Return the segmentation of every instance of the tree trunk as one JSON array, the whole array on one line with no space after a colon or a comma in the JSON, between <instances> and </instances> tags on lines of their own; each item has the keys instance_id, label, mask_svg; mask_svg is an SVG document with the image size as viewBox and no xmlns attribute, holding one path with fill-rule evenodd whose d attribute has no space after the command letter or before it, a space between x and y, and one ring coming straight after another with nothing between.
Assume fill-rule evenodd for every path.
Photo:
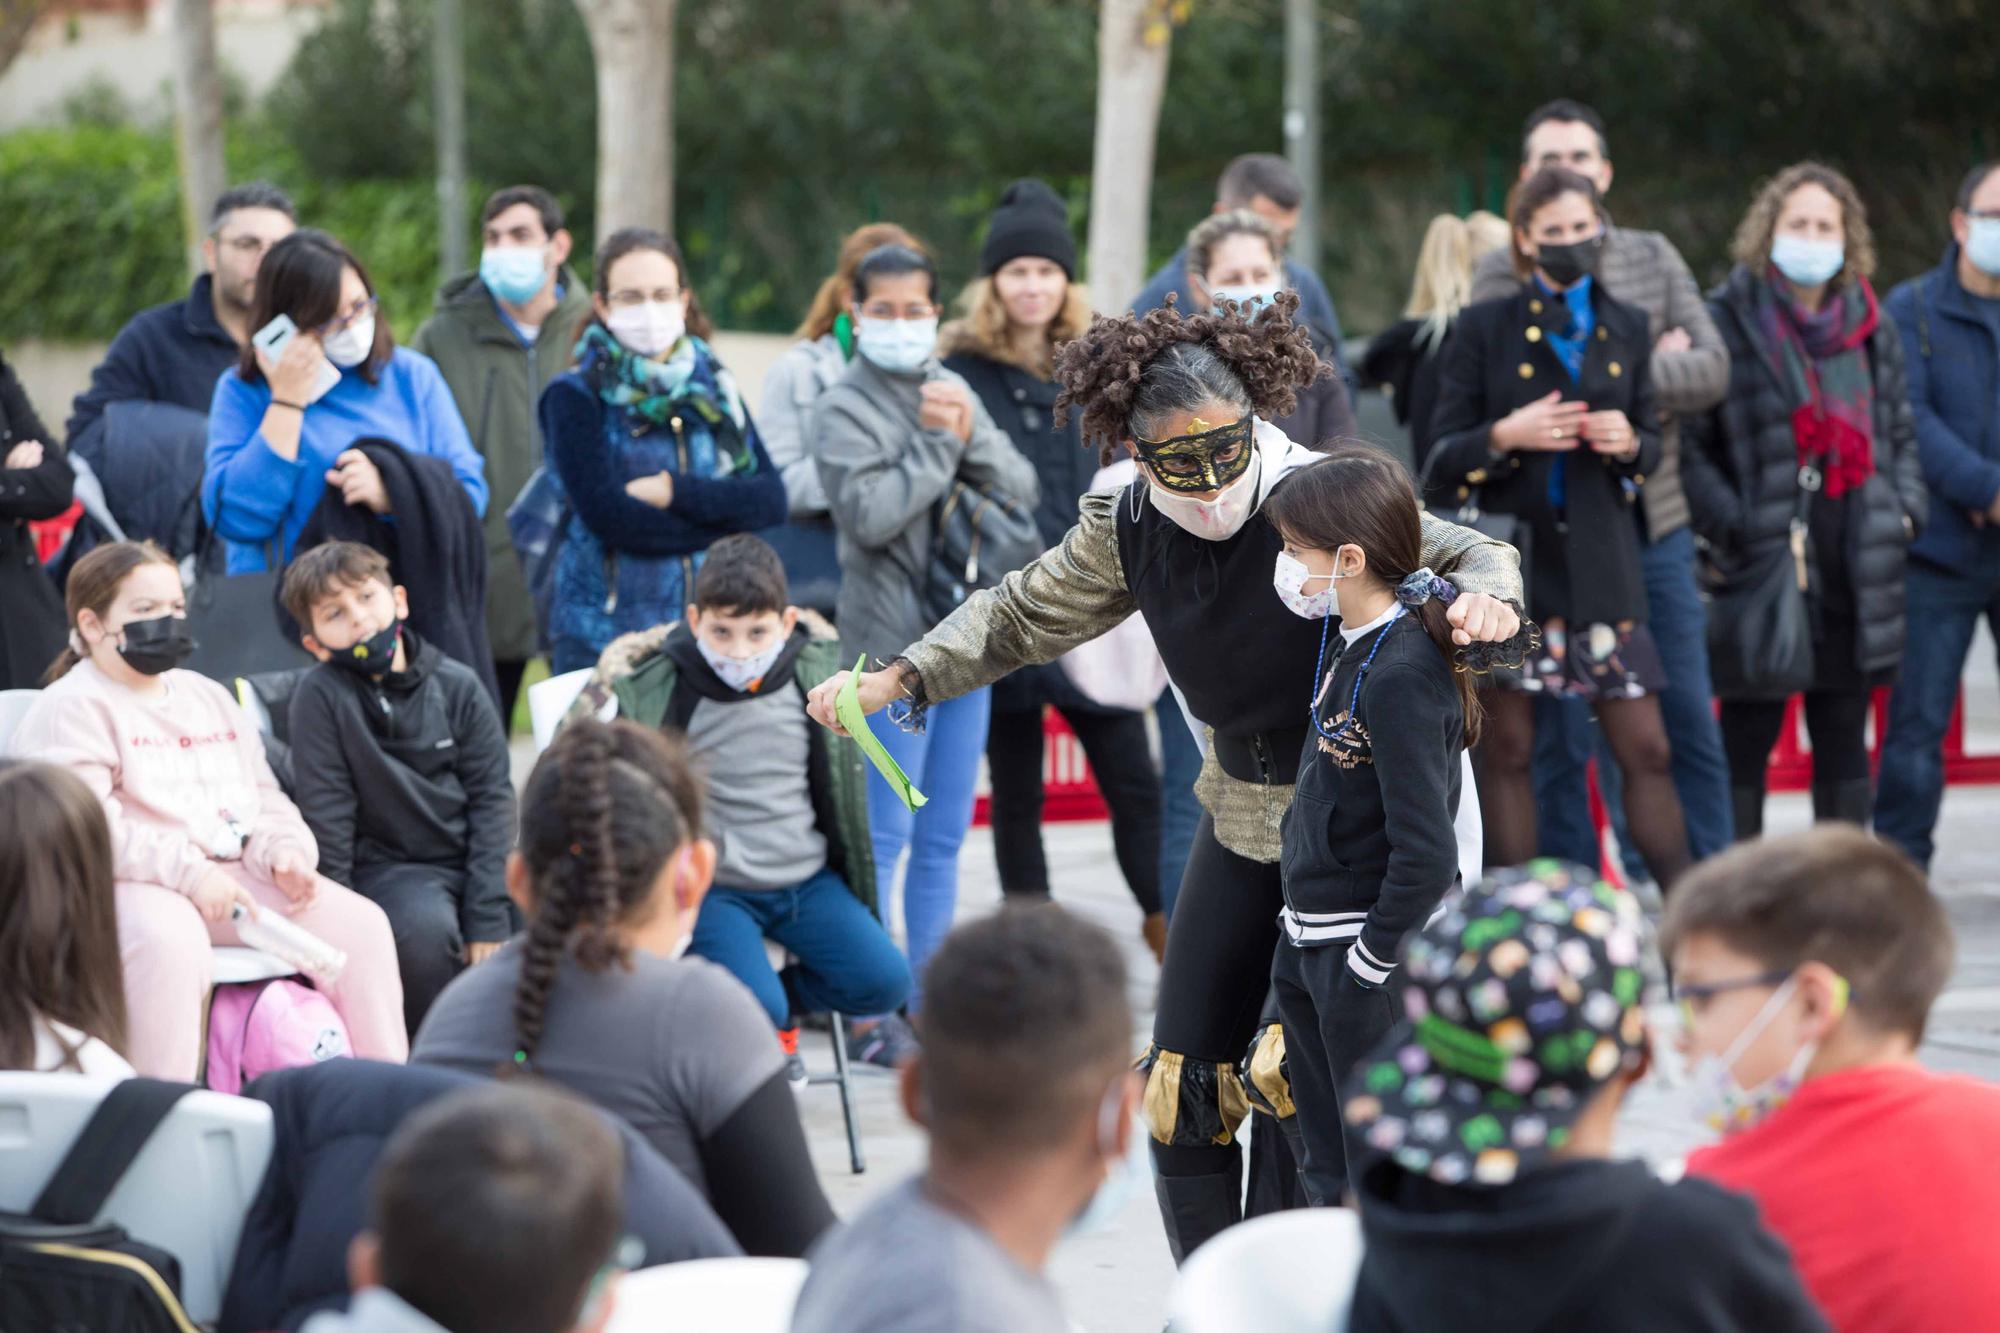
<instances>
[{"instance_id":1,"label":"tree trunk","mask_svg":"<svg viewBox=\"0 0 2000 1333\"><path fill-rule=\"evenodd\" d=\"M1291 239L1292 260L1316 272L1319 258L1320 173L1320 72L1316 0L1286 0L1286 34L1283 130L1287 157L1302 182L1302 203L1299 221Z\"/></svg>"},{"instance_id":2,"label":"tree trunk","mask_svg":"<svg viewBox=\"0 0 2000 1333\"><path fill-rule=\"evenodd\" d=\"M599 241L621 227L644 226L671 233L673 146L673 28L675 0L575 0L590 36L596 71L598 109L596 227Z\"/></svg>"},{"instance_id":3,"label":"tree trunk","mask_svg":"<svg viewBox=\"0 0 2000 1333\"><path fill-rule=\"evenodd\" d=\"M211 0L169 0L169 16L173 50L177 153L191 270L201 269L200 243L208 231L211 210L225 187L226 180L221 94Z\"/></svg>"},{"instance_id":4,"label":"tree trunk","mask_svg":"<svg viewBox=\"0 0 2000 1333\"><path fill-rule=\"evenodd\" d=\"M466 155L464 41L461 0L435 0L433 45L437 191L439 204L440 268L442 277L448 279L466 271L468 251L465 230Z\"/></svg>"},{"instance_id":5,"label":"tree trunk","mask_svg":"<svg viewBox=\"0 0 2000 1333\"><path fill-rule=\"evenodd\" d=\"M1171 25L1159 0L1101 0L1098 42L1098 81L1088 246L1088 261L1093 305L1102 312L1126 309L1146 278L1150 198L1158 124L1171 51Z\"/></svg>"},{"instance_id":6,"label":"tree trunk","mask_svg":"<svg viewBox=\"0 0 2000 1333\"><path fill-rule=\"evenodd\" d=\"M50 6L51 0L0 0L0 73L4 73L24 47L37 21Z\"/></svg>"}]
</instances>

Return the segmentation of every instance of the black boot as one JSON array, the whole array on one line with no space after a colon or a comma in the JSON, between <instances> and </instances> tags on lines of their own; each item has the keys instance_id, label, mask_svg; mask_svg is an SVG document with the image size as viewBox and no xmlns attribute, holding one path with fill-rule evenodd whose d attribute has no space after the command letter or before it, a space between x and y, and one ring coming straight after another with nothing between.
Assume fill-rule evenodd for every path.
<instances>
[{"instance_id":1,"label":"black boot","mask_svg":"<svg viewBox=\"0 0 2000 1333\"><path fill-rule=\"evenodd\" d=\"M1196 1175L1159 1175L1161 1152L1155 1143L1156 1194L1170 1249L1177 1267L1206 1240L1242 1220L1242 1184L1240 1158L1232 1144L1228 1151L1229 1171ZM1183 1147L1178 1153L1191 1151Z\"/></svg>"},{"instance_id":2,"label":"black boot","mask_svg":"<svg viewBox=\"0 0 2000 1333\"><path fill-rule=\"evenodd\" d=\"M1763 824L1763 812L1766 796L1765 788L1760 785L1752 787L1732 786L1731 790L1736 842L1745 842L1760 838Z\"/></svg>"},{"instance_id":3,"label":"black boot","mask_svg":"<svg viewBox=\"0 0 2000 1333\"><path fill-rule=\"evenodd\" d=\"M1860 778L1826 783L1814 782L1811 790L1815 822L1846 822L1867 829L1872 809L1872 789L1870 779Z\"/></svg>"}]
</instances>

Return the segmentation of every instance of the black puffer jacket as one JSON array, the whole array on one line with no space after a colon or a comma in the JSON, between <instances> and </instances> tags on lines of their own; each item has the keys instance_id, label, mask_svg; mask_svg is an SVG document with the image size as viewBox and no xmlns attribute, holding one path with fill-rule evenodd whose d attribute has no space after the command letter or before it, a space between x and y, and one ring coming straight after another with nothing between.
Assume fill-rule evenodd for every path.
<instances>
[{"instance_id":1,"label":"black puffer jacket","mask_svg":"<svg viewBox=\"0 0 2000 1333\"><path fill-rule=\"evenodd\" d=\"M1721 562L1733 563L1786 543L1797 500L1799 464L1789 399L1774 349L1756 332L1753 285L1766 280L1740 266L1709 296L1709 308L1731 357L1727 397L1712 411L1683 417L1683 477L1694 529ZM1849 492L1847 559L1855 606L1857 660L1850 668L1868 676L1894 669L1900 661L1905 633L1904 571L1907 546L1925 521L1928 501L1920 467L1900 340L1893 322L1885 314L1865 345L1872 373L1874 472L1858 492ZM1807 542L1814 589L1826 582L1817 567L1820 543Z\"/></svg>"}]
</instances>

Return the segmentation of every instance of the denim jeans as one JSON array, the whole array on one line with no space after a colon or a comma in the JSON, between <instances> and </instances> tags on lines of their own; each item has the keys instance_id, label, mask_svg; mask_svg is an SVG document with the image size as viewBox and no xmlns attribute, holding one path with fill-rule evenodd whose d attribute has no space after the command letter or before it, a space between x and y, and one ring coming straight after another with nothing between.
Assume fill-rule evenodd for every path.
<instances>
[{"instance_id":1,"label":"denim jeans","mask_svg":"<svg viewBox=\"0 0 2000 1333\"><path fill-rule=\"evenodd\" d=\"M1160 695L1155 712L1161 738L1162 762L1160 836L1160 883L1163 910L1171 920L1189 854L1203 811L1193 789L1204 758L1194 739L1171 688Z\"/></svg>"},{"instance_id":2,"label":"denim jeans","mask_svg":"<svg viewBox=\"0 0 2000 1333\"><path fill-rule=\"evenodd\" d=\"M883 745L928 801L914 814L894 795L885 779L870 767L867 797L878 880L885 902L899 862L908 850L908 864L903 875L903 910L906 950L913 980L908 1007L913 1014L920 1008L923 970L952 925L958 888L958 855L973 814L977 774L986 743L990 719L990 689L983 689L928 708L922 733L904 732L886 714L872 728Z\"/></svg>"},{"instance_id":3,"label":"denim jeans","mask_svg":"<svg viewBox=\"0 0 2000 1333\"><path fill-rule=\"evenodd\" d=\"M1983 614L2000 634L2000 577L1966 576L1912 559L1907 567L1907 632L1899 679L1892 693L1877 781L1874 826L1877 834L1899 846L1926 869L1934 852L1934 833L1944 791L1942 747L1978 618Z\"/></svg>"},{"instance_id":4,"label":"denim jeans","mask_svg":"<svg viewBox=\"0 0 2000 1333\"><path fill-rule=\"evenodd\" d=\"M1727 764L1715 715L1706 640L1706 611L1695 584L1693 535L1685 527L1655 542L1642 543L1641 561L1648 601L1648 622L1671 686L1658 697L1671 749L1674 787L1682 805L1692 856L1698 860L1726 848L1734 837ZM1538 843L1543 853L1597 868L1601 860L1589 810L1585 768L1595 747L1606 805L1630 865L1633 842L1623 827L1623 805L1616 768L1584 702L1537 699L1534 771L1539 820Z\"/></svg>"},{"instance_id":5,"label":"denim jeans","mask_svg":"<svg viewBox=\"0 0 2000 1333\"><path fill-rule=\"evenodd\" d=\"M736 889L717 884L701 904L689 952L724 967L748 987L779 1029L789 1026L793 1015L808 1013L874 1014L892 1011L903 1003L909 989L909 967L880 923L837 874L825 867L795 887L766 890ZM768 939L780 944L798 960L781 976L773 971L763 943Z\"/></svg>"}]
</instances>

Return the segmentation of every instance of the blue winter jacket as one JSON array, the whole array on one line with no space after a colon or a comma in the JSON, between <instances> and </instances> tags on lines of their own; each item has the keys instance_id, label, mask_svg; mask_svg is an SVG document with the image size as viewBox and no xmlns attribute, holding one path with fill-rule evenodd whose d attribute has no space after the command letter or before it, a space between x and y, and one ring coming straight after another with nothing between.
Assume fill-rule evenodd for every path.
<instances>
[{"instance_id":1,"label":"blue winter jacket","mask_svg":"<svg viewBox=\"0 0 2000 1333\"><path fill-rule=\"evenodd\" d=\"M2000 492L2000 302L1980 300L1967 293L1957 277L1959 246L1949 245L1938 268L1896 286L1883 304L1901 332L1922 471L1932 497L1929 521L1910 548L1911 555L1952 572L1989 577L2000 570L2000 525L1975 526L1970 515L1988 510Z\"/></svg>"},{"instance_id":2,"label":"blue winter jacket","mask_svg":"<svg viewBox=\"0 0 2000 1333\"><path fill-rule=\"evenodd\" d=\"M549 640L583 643L595 654L619 635L680 619L689 600L702 552L718 538L784 523L788 509L783 483L746 415L745 435L755 464L743 475L718 476L718 433L736 429L726 420L714 426L690 408L664 427L651 425L622 406L605 404L579 368L552 379L540 397L539 414L547 458L573 509L557 554ZM665 471L673 475L672 503L664 510L631 497L625 489L627 482ZM714 361L700 353L694 376L714 386Z\"/></svg>"},{"instance_id":3,"label":"blue winter jacket","mask_svg":"<svg viewBox=\"0 0 2000 1333\"><path fill-rule=\"evenodd\" d=\"M398 346L372 386L353 370L305 409L297 458L288 461L272 451L259 429L273 395L261 375L254 385L232 371L216 382L209 418L209 441L202 497L204 513L217 532L229 540L228 571L232 574L265 569L265 545L277 540L282 558L288 559L295 539L326 491L325 475L336 457L362 438L386 439L413 453L445 458L481 516L488 502L483 459L473 448L453 398L435 363L420 353Z\"/></svg>"}]
</instances>

